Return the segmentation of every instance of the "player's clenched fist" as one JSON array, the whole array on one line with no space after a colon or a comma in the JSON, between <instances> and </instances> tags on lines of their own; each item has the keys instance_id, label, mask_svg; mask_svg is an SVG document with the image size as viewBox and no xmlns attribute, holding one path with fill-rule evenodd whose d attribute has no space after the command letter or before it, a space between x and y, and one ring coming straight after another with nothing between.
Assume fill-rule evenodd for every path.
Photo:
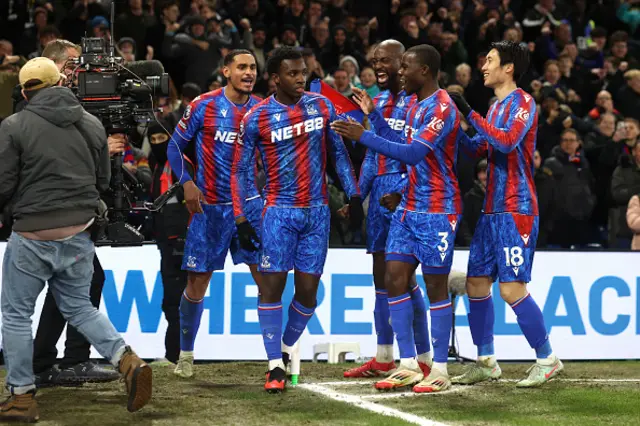
<instances>
[{"instance_id":1,"label":"player's clenched fist","mask_svg":"<svg viewBox=\"0 0 640 426\"><path fill-rule=\"evenodd\" d=\"M183 185L184 189L184 195L185 201L187 208L191 214L203 213L203 209L201 204L207 204L202 193L193 181L188 181Z\"/></svg>"},{"instance_id":2,"label":"player's clenched fist","mask_svg":"<svg viewBox=\"0 0 640 426\"><path fill-rule=\"evenodd\" d=\"M379 201L381 206L385 207L387 209L392 212L394 212L399 204L401 200L401 193L389 193L382 196Z\"/></svg>"},{"instance_id":3,"label":"player's clenched fist","mask_svg":"<svg viewBox=\"0 0 640 426\"><path fill-rule=\"evenodd\" d=\"M242 249L253 252L258 250L257 244L261 243L254 229L248 220L244 219L236 223L238 238L239 243Z\"/></svg>"}]
</instances>

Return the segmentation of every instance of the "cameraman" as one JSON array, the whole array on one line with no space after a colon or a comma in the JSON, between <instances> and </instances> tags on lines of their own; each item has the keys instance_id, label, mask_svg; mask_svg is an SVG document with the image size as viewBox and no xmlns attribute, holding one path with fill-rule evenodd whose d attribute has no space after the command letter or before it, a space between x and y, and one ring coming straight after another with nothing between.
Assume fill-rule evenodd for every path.
<instances>
[{"instance_id":1,"label":"cameraman","mask_svg":"<svg viewBox=\"0 0 640 426\"><path fill-rule=\"evenodd\" d=\"M36 382L39 387L80 384L87 382L107 382L117 380L120 376L112 370L101 368L96 364L89 362L90 352L90 345L81 333L72 326L67 328L67 336L64 356L56 366L58 352L56 345L64 329L66 321L58 309L50 289L46 295L34 344L33 368L36 375ZM59 39L48 43L43 51L42 56L51 59L56 65L59 71L67 77L68 81L73 78L74 64L70 61L81 56L81 47L66 40ZM105 278L105 274L97 256L94 256L93 263L94 272L91 280L90 297L93 306L99 308ZM113 155L125 151L126 137L122 134L108 136L109 155ZM26 100L22 97L20 85L14 91L14 98L16 113L26 106ZM16 99L16 93L20 100Z\"/></svg>"},{"instance_id":2,"label":"cameraman","mask_svg":"<svg viewBox=\"0 0 640 426\"><path fill-rule=\"evenodd\" d=\"M2 311L2 332L7 370L6 383L12 395L0 407L0 420L37 421L39 417L32 364L33 348L31 321L37 298L47 281L62 314L75 327L124 375L128 397L128 411L137 411L150 400L152 389L152 370L126 344L105 315L92 305L89 296L90 278L93 272L94 245L88 231L96 219L100 190L105 190L109 185L110 167L105 131L99 121L84 110L71 90L61 86L65 78L54 62L42 57L30 60L20 71L19 80L28 104L23 111L4 120L0 126L0 208L12 201L13 231L6 248L3 266L1 307Z\"/></svg>"}]
</instances>

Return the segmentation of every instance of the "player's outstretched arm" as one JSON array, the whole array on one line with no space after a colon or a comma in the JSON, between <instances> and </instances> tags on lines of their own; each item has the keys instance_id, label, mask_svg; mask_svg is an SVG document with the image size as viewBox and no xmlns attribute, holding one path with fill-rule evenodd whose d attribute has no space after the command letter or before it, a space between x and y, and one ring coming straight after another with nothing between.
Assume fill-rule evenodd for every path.
<instances>
[{"instance_id":1,"label":"player's outstretched arm","mask_svg":"<svg viewBox=\"0 0 640 426\"><path fill-rule=\"evenodd\" d=\"M428 152L430 147L422 144L406 144L393 142L364 129L359 123L353 120L346 121L338 120L331 123L331 129L340 135L356 141L381 154L398 160L410 165L414 165L421 161Z\"/></svg>"},{"instance_id":2,"label":"player's outstretched arm","mask_svg":"<svg viewBox=\"0 0 640 426\"><path fill-rule=\"evenodd\" d=\"M511 102L508 119L504 127L500 128L494 126L476 112L472 110L464 98L458 94L451 93L450 96L457 106L460 111L467 119L469 123L478 133L484 139L502 153L508 153L514 150L524 139L528 131L534 123L536 113L535 102L530 95L517 96Z\"/></svg>"}]
</instances>

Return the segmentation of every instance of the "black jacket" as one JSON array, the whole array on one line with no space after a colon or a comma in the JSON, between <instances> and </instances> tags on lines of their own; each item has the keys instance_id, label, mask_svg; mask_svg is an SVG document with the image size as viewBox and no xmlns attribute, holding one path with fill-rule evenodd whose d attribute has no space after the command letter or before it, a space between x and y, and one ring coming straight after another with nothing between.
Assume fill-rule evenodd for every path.
<instances>
[{"instance_id":1,"label":"black jacket","mask_svg":"<svg viewBox=\"0 0 640 426\"><path fill-rule=\"evenodd\" d=\"M629 201L632 196L640 193L640 168L630 156L622 156L620 159L620 164L615 170L611 182L611 193L613 201L612 215L610 217L610 241L614 241L615 238L631 238L633 235L627 225L626 218L626 212Z\"/></svg>"},{"instance_id":2,"label":"black jacket","mask_svg":"<svg viewBox=\"0 0 640 426\"><path fill-rule=\"evenodd\" d=\"M587 220L591 217L596 201L593 185L593 178L589 164L582 150L571 158L558 146L552 150L552 156L544 162L544 166L550 169L555 179L556 185L555 202L556 212L555 219L560 220Z\"/></svg>"},{"instance_id":3,"label":"black jacket","mask_svg":"<svg viewBox=\"0 0 640 426\"><path fill-rule=\"evenodd\" d=\"M63 87L51 87L43 90L30 100L24 110L5 119L0 126L0 212L11 202L11 213L15 222L12 228L16 231L35 231L84 224L95 216L100 191L108 189L110 177L110 164L106 133L99 120L85 111L70 89Z\"/></svg>"}]
</instances>

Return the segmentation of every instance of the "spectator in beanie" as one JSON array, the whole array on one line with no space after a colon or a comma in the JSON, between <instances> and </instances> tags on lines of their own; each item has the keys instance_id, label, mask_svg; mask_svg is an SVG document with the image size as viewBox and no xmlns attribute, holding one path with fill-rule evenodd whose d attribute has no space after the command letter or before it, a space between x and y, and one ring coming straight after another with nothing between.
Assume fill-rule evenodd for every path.
<instances>
[{"instance_id":1,"label":"spectator in beanie","mask_svg":"<svg viewBox=\"0 0 640 426\"><path fill-rule=\"evenodd\" d=\"M617 248L626 248L630 247L633 234L627 225L626 214L627 207L632 196L640 194L640 143L636 143L633 148L630 156L621 156L620 165L614 170L611 186L611 192L614 204L610 218L610 232L609 236L611 246Z\"/></svg>"},{"instance_id":2,"label":"spectator in beanie","mask_svg":"<svg viewBox=\"0 0 640 426\"><path fill-rule=\"evenodd\" d=\"M560 145L553 149L551 157L546 160L544 165L550 169L554 177L556 186L555 208L553 231L549 238L549 243L557 245L563 248L571 248L575 246L582 246L588 243L590 232L589 223L596 201L593 189L593 178L588 161L581 151L580 147L581 141L578 132L573 129L565 129L561 135Z\"/></svg>"},{"instance_id":3,"label":"spectator in beanie","mask_svg":"<svg viewBox=\"0 0 640 426\"><path fill-rule=\"evenodd\" d=\"M339 64L339 68L344 69L347 73L349 81L351 85L356 86L360 84L360 77L359 79L360 68L356 59L352 56L346 55L341 58Z\"/></svg>"}]
</instances>

